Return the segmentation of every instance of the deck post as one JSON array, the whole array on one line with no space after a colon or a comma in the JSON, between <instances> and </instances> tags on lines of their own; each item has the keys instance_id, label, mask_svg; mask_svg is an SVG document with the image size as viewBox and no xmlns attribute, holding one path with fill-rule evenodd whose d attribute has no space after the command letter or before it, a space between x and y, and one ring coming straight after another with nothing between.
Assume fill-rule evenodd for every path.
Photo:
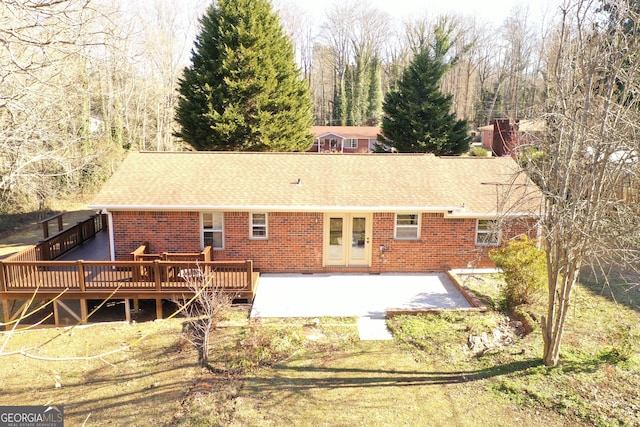
<instances>
[{"instance_id":1,"label":"deck post","mask_svg":"<svg viewBox=\"0 0 640 427\"><path fill-rule=\"evenodd\" d=\"M54 301L53 303L54 321L54 325L56 326L60 326L59 312L58 301Z\"/></svg>"},{"instance_id":2,"label":"deck post","mask_svg":"<svg viewBox=\"0 0 640 427\"><path fill-rule=\"evenodd\" d=\"M37 243L37 245L40 249L40 254L41 260L46 261L47 261L51 260L50 249L50 247L49 242L45 241L41 241Z\"/></svg>"},{"instance_id":3,"label":"deck post","mask_svg":"<svg viewBox=\"0 0 640 427\"><path fill-rule=\"evenodd\" d=\"M0 261L0 292L6 292L8 287L6 282L7 280L6 267L3 261Z\"/></svg>"},{"instance_id":4,"label":"deck post","mask_svg":"<svg viewBox=\"0 0 640 427\"><path fill-rule=\"evenodd\" d=\"M45 221L41 223L43 228L43 238L46 239L49 237L49 232L48 221Z\"/></svg>"},{"instance_id":5,"label":"deck post","mask_svg":"<svg viewBox=\"0 0 640 427\"><path fill-rule=\"evenodd\" d=\"M161 291L161 287L162 279L161 277L160 262L159 260L154 260L154 272L156 287L156 291L159 292Z\"/></svg>"},{"instance_id":6,"label":"deck post","mask_svg":"<svg viewBox=\"0 0 640 427\"><path fill-rule=\"evenodd\" d=\"M3 321L5 325L5 330L9 330L10 314L9 309L10 311L10 307L9 300L3 299L2 301Z\"/></svg>"},{"instance_id":7,"label":"deck post","mask_svg":"<svg viewBox=\"0 0 640 427\"><path fill-rule=\"evenodd\" d=\"M246 288L250 290L251 290L252 286L253 264L252 260L249 260L246 262L247 266L247 277Z\"/></svg>"},{"instance_id":8,"label":"deck post","mask_svg":"<svg viewBox=\"0 0 640 427\"><path fill-rule=\"evenodd\" d=\"M85 299L80 299L80 301L81 321L82 324L87 324L88 322L88 309L87 300Z\"/></svg>"},{"instance_id":9,"label":"deck post","mask_svg":"<svg viewBox=\"0 0 640 427\"><path fill-rule=\"evenodd\" d=\"M58 233L59 232L63 230L63 214L65 213L61 213L57 218L58 229ZM48 230L48 227L47 228Z\"/></svg>"},{"instance_id":10,"label":"deck post","mask_svg":"<svg viewBox=\"0 0 640 427\"><path fill-rule=\"evenodd\" d=\"M163 319L162 299L163 298L156 298L155 303L156 301L156 319Z\"/></svg>"},{"instance_id":11,"label":"deck post","mask_svg":"<svg viewBox=\"0 0 640 427\"><path fill-rule=\"evenodd\" d=\"M125 298L124 301L125 319L129 324L131 321L131 317L130 300L129 298Z\"/></svg>"},{"instance_id":12,"label":"deck post","mask_svg":"<svg viewBox=\"0 0 640 427\"><path fill-rule=\"evenodd\" d=\"M85 292L85 278L84 265L84 261L82 260L77 260L78 276L79 289L81 292Z\"/></svg>"},{"instance_id":13,"label":"deck post","mask_svg":"<svg viewBox=\"0 0 640 427\"><path fill-rule=\"evenodd\" d=\"M78 244L81 245L85 242L85 240L83 222L78 222L76 226L78 235Z\"/></svg>"}]
</instances>

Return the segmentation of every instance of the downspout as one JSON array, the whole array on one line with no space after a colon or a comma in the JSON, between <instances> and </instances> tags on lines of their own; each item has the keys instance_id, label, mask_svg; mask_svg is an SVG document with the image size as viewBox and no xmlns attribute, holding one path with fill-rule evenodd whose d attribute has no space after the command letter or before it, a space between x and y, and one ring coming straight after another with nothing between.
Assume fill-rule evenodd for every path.
<instances>
[{"instance_id":1,"label":"downspout","mask_svg":"<svg viewBox=\"0 0 640 427\"><path fill-rule=\"evenodd\" d=\"M111 212L110 212L106 209L102 209L102 214L106 214L108 219L109 239L110 251L110 255L111 261L115 261L115 243L114 234L113 217Z\"/></svg>"}]
</instances>

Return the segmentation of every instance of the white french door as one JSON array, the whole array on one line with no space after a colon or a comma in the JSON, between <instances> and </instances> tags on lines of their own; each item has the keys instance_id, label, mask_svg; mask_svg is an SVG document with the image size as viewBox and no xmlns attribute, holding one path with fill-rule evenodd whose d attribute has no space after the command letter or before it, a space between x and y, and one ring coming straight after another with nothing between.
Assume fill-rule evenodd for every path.
<instances>
[{"instance_id":1,"label":"white french door","mask_svg":"<svg viewBox=\"0 0 640 427\"><path fill-rule=\"evenodd\" d=\"M371 214L353 213L337 213L335 214L325 214L324 251L325 266L370 266L371 260Z\"/></svg>"}]
</instances>

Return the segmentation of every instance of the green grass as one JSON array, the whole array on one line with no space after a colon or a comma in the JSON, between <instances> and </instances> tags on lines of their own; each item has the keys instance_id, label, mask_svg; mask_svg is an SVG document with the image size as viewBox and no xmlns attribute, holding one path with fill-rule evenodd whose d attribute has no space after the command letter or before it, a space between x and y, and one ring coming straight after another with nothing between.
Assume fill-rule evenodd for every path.
<instances>
[{"instance_id":1,"label":"green grass","mask_svg":"<svg viewBox=\"0 0 640 427\"><path fill-rule=\"evenodd\" d=\"M61 333L59 337L37 353L43 357L92 355L131 343L141 336L147 336L131 350L87 361L40 361L20 355L0 356L1 404L64 404L68 425L106 425L223 426L412 426L419 425L452 426L550 426L573 425L628 426L640 424L640 368L637 345L640 315L630 304L613 303L634 291L619 285L608 294L603 292L596 282L576 287L561 353L562 364L554 369L541 364L542 341L539 329L506 345L469 348L469 336L493 336L493 331L510 323L503 313L493 310L483 313L445 313L437 315L396 317L388 323L396 336L393 341L359 342L355 318L271 319L260 322L247 321L247 310L236 309L213 339L211 371L196 367L197 354L181 337L181 320L132 324L106 324L70 330L50 329L20 333L11 339L7 351L24 348ZM491 306L500 307L499 277L478 277L465 283ZM62 386L55 388L56 375Z\"/></svg>"}]
</instances>

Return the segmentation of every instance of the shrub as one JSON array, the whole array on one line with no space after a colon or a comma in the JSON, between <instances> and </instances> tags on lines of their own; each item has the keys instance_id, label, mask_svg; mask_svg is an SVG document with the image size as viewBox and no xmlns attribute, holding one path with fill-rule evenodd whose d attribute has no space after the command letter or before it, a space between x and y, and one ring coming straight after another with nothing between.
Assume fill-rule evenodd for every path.
<instances>
[{"instance_id":1,"label":"shrub","mask_svg":"<svg viewBox=\"0 0 640 427\"><path fill-rule=\"evenodd\" d=\"M520 305L534 303L540 298L547 286L546 263L545 252L537 247L537 241L524 236L520 239L510 241L505 247L490 251L489 255L498 268L502 269L506 285L504 289L506 304L510 310Z\"/></svg>"},{"instance_id":2,"label":"shrub","mask_svg":"<svg viewBox=\"0 0 640 427\"><path fill-rule=\"evenodd\" d=\"M612 346L607 355L610 362L615 363L626 361L632 358L637 351L638 347L637 343L640 336L640 334L629 325L623 322L614 325L611 335L612 342Z\"/></svg>"},{"instance_id":3,"label":"shrub","mask_svg":"<svg viewBox=\"0 0 640 427\"><path fill-rule=\"evenodd\" d=\"M485 157L490 156L490 152L484 148L482 147L474 147L469 151L469 155L472 156L481 157Z\"/></svg>"},{"instance_id":4,"label":"shrub","mask_svg":"<svg viewBox=\"0 0 640 427\"><path fill-rule=\"evenodd\" d=\"M258 324L252 324L244 333L243 339L238 342L235 349L226 354L229 358L228 363L232 369L252 369L264 366L271 366L290 357L304 347L306 339L301 327L275 327L265 326Z\"/></svg>"}]
</instances>

